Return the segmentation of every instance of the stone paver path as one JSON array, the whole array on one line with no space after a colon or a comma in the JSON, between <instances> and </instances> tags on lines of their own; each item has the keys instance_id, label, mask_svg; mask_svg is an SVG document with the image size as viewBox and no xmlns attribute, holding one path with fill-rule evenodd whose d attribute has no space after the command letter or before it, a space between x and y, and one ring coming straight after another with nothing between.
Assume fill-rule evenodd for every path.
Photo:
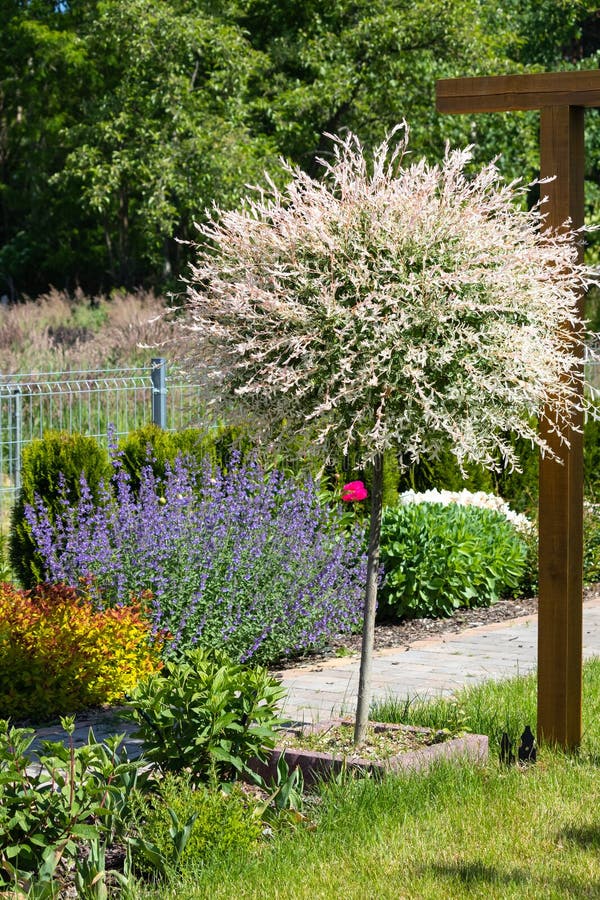
<instances>
[{"instance_id":1,"label":"stone paver path","mask_svg":"<svg viewBox=\"0 0 600 900\"><path fill-rule=\"evenodd\" d=\"M417 642L408 649L392 649L375 652L373 666L373 695L379 700L391 695L401 699L450 695L460 687L493 678L498 679L528 672L536 666L537 648L537 616L533 615L501 623L477 627L458 633ZM317 664L307 664L278 673L289 694L284 711L292 719L302 721L317 721L335 715L353 713L358 689L359 657L331 659ZM584 603L584 657L600 656L600 599Z\"/></svg>"}]
</instances>

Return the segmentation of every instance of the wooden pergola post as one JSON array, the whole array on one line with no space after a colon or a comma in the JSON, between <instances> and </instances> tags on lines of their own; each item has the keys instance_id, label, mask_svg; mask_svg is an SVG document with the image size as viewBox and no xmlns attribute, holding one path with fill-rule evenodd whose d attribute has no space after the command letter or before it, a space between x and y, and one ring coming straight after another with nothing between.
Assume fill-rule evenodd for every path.
<instances>
[{"instance_id":1,"label":"wooden pergola post","mask_svg":"<svg viewBox=\"0 0 600 900\"><path fill-rule=\"evenodd\" d=\"M563 460L561 464L546 457L540 460L539 526L538 693L538 738L568 749L575 749L581 742L582 670L583 472L583 436L572 429L567 436L571 447L561 446L543 422L542 435ZM540 175L555 178L544 186L548 227L559 229L568 218L576 229L584 222L584 107L600 107L600 70L526 75L450 79L437 82L437 110L443 113L468 113L540 110ZM573 414L573 427L581 426L581 414Z\"/></svg>"}]
</instances>

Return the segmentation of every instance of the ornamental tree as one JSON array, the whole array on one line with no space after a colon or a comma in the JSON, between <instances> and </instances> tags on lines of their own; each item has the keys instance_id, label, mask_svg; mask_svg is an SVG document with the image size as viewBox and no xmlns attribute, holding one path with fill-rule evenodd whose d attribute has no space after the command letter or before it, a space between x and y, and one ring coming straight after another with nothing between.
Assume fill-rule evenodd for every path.
<instances>
[{"instance_id":1,"label":"ornamental tree","mask_svg":"<svg viewBox=\"0 0 600 900\"><path fill-rule=\"evenodd\" d=\"M532 423L532 417L546 417L558 434L565 435L574 409L582 402L580 354L584 328L577 311L577 296L597 276L577 260L577 235L567 228L551 233L544 229L543 203L526 210L523 185L504 183L494 162L468 177L471 149L447 150L439 166L413 160L407 155L408 127L397 125L369 157L356 136L334 137L331 160L320 160L324 176L318 181L289 166L289 185L280 192L270 179L236 211L214 210L208 222L199 228L202 240L188 285L190 324L216 345L221 363L217 376L220 391L232 392L277 433L285 423L321 449L325 458L354 449L362 463L373 465L369 554L355 742L364 739L371 696L370 671L377 589L384 451L395 447L407 465L449 447L462 467L469 460L491 467L517 465L510 431L552 453Z\"/></svg>"}]
</instances>

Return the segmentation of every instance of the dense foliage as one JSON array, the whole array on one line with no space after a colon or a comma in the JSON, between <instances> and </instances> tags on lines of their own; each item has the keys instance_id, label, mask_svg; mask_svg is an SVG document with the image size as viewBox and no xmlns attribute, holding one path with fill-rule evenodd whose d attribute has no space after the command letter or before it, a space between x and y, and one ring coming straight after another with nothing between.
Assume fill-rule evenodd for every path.
<instances>
[{"instance_id":1,"label":"dense foliage","mask_svg":"<svg viewBox=\"0 0 600 900\"><path fill-rule=\"evenodd\" d=\"M597 583L600 579L600 506L596 503L585 503L584 508L583 524L584 542L583 575L584 583L589 584Z\"/></svg>"},{"instance_id":2,"label":"dense foliage","mask_svg":"<svg viewBox=\"0 0 600 900\"><path fill-rule=\"evenodd\" d=\"M250 441L241 426L218 426L208 431L192 428L174 432L167 432L152 423L132 432L120 441L119 448L121 462L130 479L130 485L136 494L139 489L143 472L150 465L155 476L164 481L168 464L172 466L179 455L193 461L194 468L200 473L202 464L206 461L224 471L229 467L233 453L237 454L237 458L251 450Z\"/></svg>"},{"instance_id":3,"label":"dense foliage","mask_svg":"<svg viewBox=\"0 0 600 900\"><path fill-rule=\"evenodd\" d=\"M21 486L17 500L11 512L10 553L11 564L23 586L32 587L44 580L42 560L36 551L24 513L26 506L34 503L37 497L44 496L49 517L52 521L67 503L75 503L81 495L81 475L85 475L87 489L93 498L97 496L101 482L110 477L110 467L107 454L94 437L58 431L46 431L43 437L32 441L23 448L21 463Z\"/></svg>"},{"instance_id":4,"label":"dense foliage","mask_svg":"<svg viewBox=\"0 0 600 900\"><path fill-rule=\"evenodd\" d=\"M135 693L132 716L144 725L142 750L159 766L149 766L146 756L130 761L118 735L97 743L91 728L85 745L76 747L74 717L60 718L65 740L35 742L34 729L13 727L7 720L0 720L0 888L11 896L45 898L76 896L105 900L109 896L130 896L135 886L134 874L154 882L158 878L179 876L183 870L203 866L220 854L258 849L264 838L285 822L286 809L291 809L290 791L298 779L282 769L268 796L243 791L235 781L249 772L248 763L252 756L262 757L276 740L277 708L283 689L266 671L233 664L224 654L188 653L180 666L168 667L160 684L151 677L145 691Z\"/></svg>"},{"instance_id":5,"label":"dense foliage","mask_svg":"<svg viewBox=\"0 0 600 900\"><path fill-rule=\"evenodd\" d=\"M100 485L109 482L113 471L106 448L95 437L73 432L45 430L43 436L24 446L21 462L21 487L11 514L9 547L10 563L22 586L31 588L44 579L44 566L30 533L30 528L24 514L26 507L35 504L38 498L42 498L50 520L81 498L82 476L94 503L100 495ZM249 443L242 429L235 426L218 426L208 429L186 429L180 432L167 432L151 424L130 432L120 443L120 460L132 491L137 495L143 470L150 466L154 475L160 479L165 476L165 463L173 463L179 454L194 459L197 471L204 458L226 470L234 449L249 450Z\"/></svg>"},{"instance_id":6,"label":"dense foliage","mask_svg":"<svg viewBox=\"0 0 600 900\"><path fill-rule=\"evenodd\" d=\"M159 783L156 793L138 797L134 809L133 835L130 839L134 869L153 876L157 873L174 877L186 866L193 868L199 862L228 853L243 853L259 846L264 824L258 812L258 803L235 784L227 793L200 785L194 785L187 773L169 774ZM178 828L185 840L176 841Z\"/></svg>"},{"instance_id":7,"label":"dense foliage","mask_svg":"<svg viewBox=\"0 0 600 900\"><path fill-rule=\"evenodd\" d=\"M355 135L334 136L331 160L319 160L325 173L320 181L290 167L288 185L280 192L272 182L238 211L216 209L199 231L207 245L199 245L188 289L190 327L218 347L222 362L215 389L244 401L252 418L267 423L277 436L283 421L292 424L310 446L320 445L325 458L360 447L363 461L372 462L387 450L398 449L408 462L434 457L449 447L461 466L470 461L491 469L518 462L511 433L552 453L531 417L547 418L559 435L566 434L584 377L577 356L578 335L584 330L577 306L582 289L599 281L597 271L578 262L577 234L545 229L542 203L522 209L523 187L505 182L493 162L468 178L471 150L446 150L442 162L434 166L409 154L407 122L397 125L370 154ZM195 368L207 371L206 355L200 349Z\"/></svg>"},{"instance_id":8,"label":"dense foliage","mask_svg":"<svg viewBox=\"0 0 600 900\"><path fill-rule=\"evenodd\" d=\"M105 870L91 871L94 855L98 858L98 847L111 843L122 834L132 795L145 778L139 774L140 763L129 760L119 738L113 737L99 744L91 732L86 745L77 748L58 742L44 741L35 754L30 750L35 737L34 729L16 728L0 719L0 887L9 896L54 898L64 893L74 870L80 889L77 896L106 897ZM69 734L73 733L74 719L61 721ZM90 852L88 864L82 845Z\"/></svg>"},{"instance_id":9,"label":"dense foliage","mask_svg":"<svg viewBox=\"0 0 600 900\"><path fill-rule=\"evenodd\" d=\"M195 783L211 781L217 783L252 774L248 764L255 757L265 760L268 748L275 745L280 720L277 708L285 693L278 681L260 666L249 667L232 661L222 650L191 649L176 659L167 662L161 671L142 681L131 694L126 715L139 724L138 736L142 738L146 757L159 765L163 772L188 772Z\"/></svg>"},{"instance_id":10,"label":"dense foliage","mask_svg":"<svg viewBox=\"0 0 600 900\"><path fill-rule=\"evenodd\" d=\"M49 717L107 703L117 702L145 676L160 668L165 636L151 633L149 624L139 603L132 597L129 605L98 611L88 594L63 585L40 585L32 592L23 591L2 583L0 587L0 715L6 717Z\"/></svg>"},{"instance_id":11,"label":"dense foliage","mask_svg":"<svg viewBox=\"0 0 600 900\"><path fill-rule=\"evenodd\" d=\"M488 606L506 593L517 588L524 573L527 556L525 542L502 514L497 511L454 503L449 504L416 502L384 510L381 535L381 560L386 574L381 591L380 615L384 617L449 616L457 607Z\"/></svg>"},{"instance_id":12,"label":"dense foliage","mask_svg":"<svg viewBox=\"0 0 600 900\"><path fill-rule=\"evenodd\" d=\"M248 183L257 181L264 167L275 171L279 154L315 173L315 158L330 149L325 133L353 129L370 145L404 115L413 123L415 150L439 158L445 140L476 143L478 160L489 159L501 148L505 173L532 177L537 167L537 115L437 116L433 88L438 77L573 67L597 68L598 14L593 0L509 0L501 5L491 0L377 0L293 3L288 0L239 0L207 3L202 0L99 0L60 2L1 0L0 120L0 294L37 293L52 284L72 289L78 282L90 290L168 281L184 270L187 249L174 238L193 239L193 223L213 201L234 207ZM594 114L588 116L588 205L595 218L600 195L597 164L600 133Z\"/></svg>"},{"instance_id":13,"label":"dense foliage","mask_svg":"<svg viewBox=\"0 0 600 900\"><path fill-rule=\"evenodd\" d=\"M360 527L343 537L340 533L341 510L320 505L316 487L311 478L298 482L274 470L267 473L255 462L233 463L226 473L205 463L203 470L179 458L173 467L167 466L164 481L156 477L150 464L143 469L139 494L134 493L118 454L113 459L115 473L112 484L102 489L97 503L82 478L81 498L75 503L63 502L61 513L52 518L42 498L25 512L47 579L77 585L81 578L89 578L99 603L115 606L143 590L152 592L150 612L155 628L166 628L173 636L172 651L193 645L224 646L233 657L269 662L322 644L332 635L355 628L360 620L365 564Z\"/></svg>"}]
</instances>

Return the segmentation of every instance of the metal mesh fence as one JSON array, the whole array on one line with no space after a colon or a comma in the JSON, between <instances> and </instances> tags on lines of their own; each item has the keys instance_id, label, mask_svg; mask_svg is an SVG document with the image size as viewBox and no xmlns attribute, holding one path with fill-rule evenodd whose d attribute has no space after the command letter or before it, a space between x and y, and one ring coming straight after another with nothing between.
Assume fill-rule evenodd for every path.
<instances>
[{"instance_id":1,"label":"metal mesh fence","mask_svg":"<svg viewBox=\"0 0 600 900\"><path fill-rule=\"evenodd\" d=\"M585 369L586 385L596 399L600 398L600 344L595 343L586 346L585 351Z\"/></svg>"},{"instance_id":2,"label":"metal mesh fence","mask_svg":"<svg viewBox=\"0 0 600 900\"><path fill-rule=\"evenodd\" d=\"M20 486L20 463L22 447L33 439L42 437L46 430L55 430L84 433L106 443L109 429L113 430L116 437L121 437L151 421L170 431L200 425L201 406L199 385L189 383L173 368L169 369L165 360L157 357L148 367L0 375L0 509L11 505Z\"/></svg>"},{"instance_id":3,"label":"metal mesh fence","mask_svg":"<svg viewBox=\"0 0 600 900\"><path fill-rule=\"evenodd\" d=\"M183 375L161 358L156 358L146 367L61 372L0 374L0 512L12 504L20 486L21 451L25 444L51 430L84 433L106 444L109 427L118 438L150 422L172 431L200 425L202 412L202 391L200 385L186 381ZM586 382L596 399L600 399L600 345L586 348L585 366Z\"/></svg>"}]
</instances>

